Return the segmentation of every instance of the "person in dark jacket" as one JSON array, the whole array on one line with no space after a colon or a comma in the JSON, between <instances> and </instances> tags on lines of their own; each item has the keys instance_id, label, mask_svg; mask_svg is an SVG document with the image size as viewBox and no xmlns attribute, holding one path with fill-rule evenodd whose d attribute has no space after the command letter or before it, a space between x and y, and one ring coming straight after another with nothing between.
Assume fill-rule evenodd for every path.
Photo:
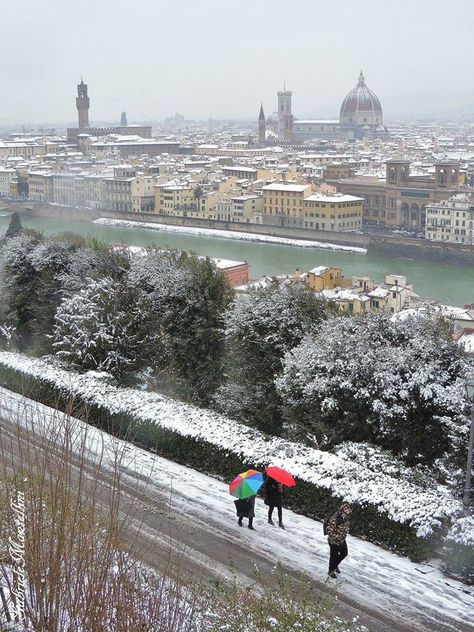
<instances>
[{"instance_id":1,"label":"person in dark jacket","mask_svg":"<svg viewBox=\"0 0 474 632\"><path fill-rule=\"evenodd\" d=\"M268 524L274 525L272 518L273 511L276 507L278 511L278 523L280 528L284 529L282 518L282 512L283 490L282 485L268 475L265 481L265 504L269 507L268 512Z\"/></svg>"},{"instance_id":2,"label":"person in dark jacket","mask_svg":"<svg viewBox=\"0 0 474 632\"><path fill-rule=\"evenodd\" d=\"M234 501L236 508L238 519L238 525L243 527L243 517L248 518L248 528L254 531L253 523L253 519L255 515L255 500L256 496L255 495L242 499L238 499Z\"/></svg>"},{"instance_id":3,"label":"person in dark jacket","mask_svg":"<svg viewBox=\"0 0 474 632\"><path fill-rule=\"evenodd\" d=\"M327 533L330 550L330 555L328 576L335 579L340 572L339 565L348 554L346 539L349 532L349 524L348 519L352 512L352 509L349 503L343 503L339 509L329 520L327 526Z\"/></svg>"}]
</instances>

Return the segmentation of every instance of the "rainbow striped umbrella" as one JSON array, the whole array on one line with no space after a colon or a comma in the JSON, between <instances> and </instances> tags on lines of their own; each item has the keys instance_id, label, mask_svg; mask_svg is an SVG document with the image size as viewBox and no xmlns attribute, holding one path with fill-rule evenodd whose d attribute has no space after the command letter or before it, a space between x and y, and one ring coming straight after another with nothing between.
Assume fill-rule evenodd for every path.
<instances>
[{"instance_id":1,"label":"rainbow striped umbrella","mask_svg":"<svg viewBox=\"0 0 474 632\"><path fill-rule=\"evenodd\" d=\"M255 470L252 469L238 475L229 485L229 493L233 496L242 499L255 495L263 483L263 474Z\"/></svg>"}]
</instances>

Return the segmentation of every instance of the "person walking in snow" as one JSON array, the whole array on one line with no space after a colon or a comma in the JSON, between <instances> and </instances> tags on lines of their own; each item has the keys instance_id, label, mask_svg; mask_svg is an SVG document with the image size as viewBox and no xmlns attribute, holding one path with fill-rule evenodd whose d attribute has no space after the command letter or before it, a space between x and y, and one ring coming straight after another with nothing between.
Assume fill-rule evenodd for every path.
<instances>
[{"instance_id":1,"label":"person walking in snow","mask_svg":"<svg viewBox=\"0 0 474 632\"><path fill-rule=\"evenodd\" d=\"M283 491L282 484L278 483L276 480L269 476L266 477L265 484L265 504L269 507L268 512L268 523L274 526L274 523L272 519L272 515L275 508L278 510L278 523L280 528L284 529L282 518L282 511Z\"/></svg>"},{"instance_id":2,"label":"person walking in snow","mask_svg":"<svg viewBox=\"0 0 474 632\"><path fill-rule=\"evenodd\" d=\"M348 519L352 512L352 509L349 503L344 502L339 509L329 520L327 524L327 533L330 550L329 569L328 576L335 579L340 572L339 566L343 559L348 555L348 551L346 539L349 532L349 526Z\"/></svg>"},{"instance_id":3,"label":"person walking in snow","mask_svg":"<svg viewBox=\"0 0 474 632\"><path fill-rule=\"evenodd\" d=\"M243 527L243 517L248 518L248 528L254 531L253 523L253 519L255 515L255 500L256 496L255 495L242 499L238 499L234 501L236 508L238 519L238 525Z\"/></svg>"}]
</instances>

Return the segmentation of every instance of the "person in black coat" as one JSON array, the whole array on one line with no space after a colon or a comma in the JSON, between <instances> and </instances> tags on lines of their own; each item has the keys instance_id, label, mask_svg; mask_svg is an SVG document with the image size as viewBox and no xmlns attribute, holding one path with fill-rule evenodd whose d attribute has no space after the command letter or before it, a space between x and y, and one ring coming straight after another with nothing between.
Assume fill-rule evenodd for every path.
<instances>
[{"instance_id":1,"label":"person in black coat","mask_svg":"<svg viewBox=\"0 0 474 632\"><path fill-rule=\"evenodd\" d=\"M253 523L253 519L255 515L255 495L242 499L238 499L234 501L236 508L238 519L238 525L243 527L243 517L248 518L248 528L254 531Z\"/></svg>"},{"instance_id":2,"label":"person in black coat","mask_svg":"<svg viewBox=\"0 0 474 632\"><path fill-rule=\"evenodd\" d=\"M280 528L284 529L282 518L282 511L283 491L282 484L279 483L274 479L269 476L267 476L265 483L265 504L269 507L268 512L268 524L274 525L272 518L274 508L276 507L278 511L278 523Z\"/></svg>"}]
</instances>

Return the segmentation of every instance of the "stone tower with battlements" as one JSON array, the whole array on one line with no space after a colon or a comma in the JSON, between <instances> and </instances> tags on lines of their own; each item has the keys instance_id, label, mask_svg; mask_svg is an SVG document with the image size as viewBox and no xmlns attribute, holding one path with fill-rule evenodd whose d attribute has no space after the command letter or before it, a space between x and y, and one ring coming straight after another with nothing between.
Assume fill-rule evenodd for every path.
<instances>
[{"instance_id":1,"label":"stone tower with battlements","mask_svg":"<svg viewBox=\"0 0 474 632\"><path fill-rule=\"evenodd\" d=\"M81 77L81 82L77 86L77 92L76 105L78 112L78 128L80 132L89 128L89 111L90 101L89 101L87 84L84 83Z\"/></svg>"}]
</instances>

